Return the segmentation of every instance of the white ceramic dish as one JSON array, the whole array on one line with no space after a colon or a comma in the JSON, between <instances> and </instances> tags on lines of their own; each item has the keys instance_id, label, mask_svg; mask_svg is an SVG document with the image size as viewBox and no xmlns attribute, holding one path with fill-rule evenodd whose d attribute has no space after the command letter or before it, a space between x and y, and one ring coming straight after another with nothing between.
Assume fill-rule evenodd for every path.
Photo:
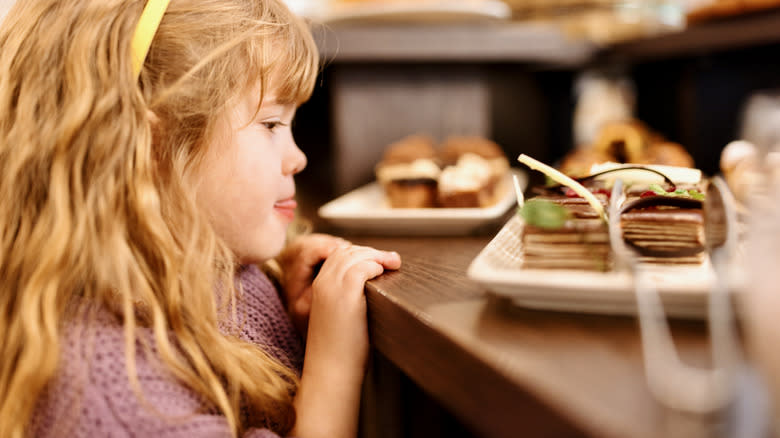
<instances>
[{"instance_id":1,"label":"white ceramic dish","mask_svg":"<svg viewBox=\"0 0 780 438\"><path fill-rule=\"evenodd\" d=\"M307 15L312 19L322 23L400 21L411 22L439 22L468 21L490 19L507 19L511 17L511 9L503 1L496 0L406 0L404 1L383 2L339 3L334 2L326 7L314 8Z\"/></svg>"},{"instance_id":2,"label":"white ceramic dish","mask_svg":"<svg viewBox=\"0 0 780 438\"><path fill-rule=\"evenodd\" d=\"M513 169L497 187L503 195L496 205L485 208L433 208L405 209L391 208L388 204L381 186L374 182L352 191L322 206L318 212L319 216L336 226L346 228L355 232L389 235L464 235L473 233L486 226L494 225L504 217L505 213L516 205L516 198L512 185L511 174L517 175L523 189L527 183L527 175L521 170Z\"/></svg>"},{"instance_id":3,"label":"white ceramic dish","mask_svg":"<svg viewBox=\"0 0 780 438\"><path fill-rule=\"evenodd\" d=\"M517 305L530 308L576 312L633 315L637 312L632 278L628 272L593 272L569 270L522 269L522 244L521 240L523 221L517 216L513 216L472 262L467 272L468 277L497 295L510 298ZM704 318L707 312L707 297L714 279L710 264L706 259L700 266L652 266L651 274L668 316L687 318ZM732 290L739 289L732 284Z\"/></svg>"}]
</instances>

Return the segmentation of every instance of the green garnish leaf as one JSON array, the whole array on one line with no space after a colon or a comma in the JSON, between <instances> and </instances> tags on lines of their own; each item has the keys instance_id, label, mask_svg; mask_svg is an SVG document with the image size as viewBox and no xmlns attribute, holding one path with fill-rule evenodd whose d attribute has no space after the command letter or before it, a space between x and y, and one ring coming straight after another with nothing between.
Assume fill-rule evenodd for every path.
<instances>
[{"instance_id":1,"label":"green garnish leaf","mask_svg":"<svg viewBox=\"0 0 780 438\"><path fill-rule=\"evenodd\" d=\"M688 190L688 195L691 197L696 200L704 201L706 197L705 195L697 190L691 189L693 190Z\"/></svg>"},{"instance_id":2,"label":"green garnish leaf","mask_svg":"<svg viewBox=\"0 0 780 438\"><path fill-rule=\"evenodd\" d=\"M695 189L687 190L681 189L677 189L673 192L668 192L661 187L660 185L656 184L652 184L647 188L656 194L661 196L676 197L688 197L693 199L702 201L705 200L705 195L699 191Z\"/></svg>"},{"instance_id":3,"label":"green garnish leaf","mask_svg":"<svg viewBox=\"0 0 780 438\"><path fill-rule=\"evenodd\" d=\"M649 186L649 190L657 194L658 195L668 195L668 192L659 185L657 184L652 184L650 185Z\"/></svg>"},{"instance_id":4,"label":"green garnish leaf","mask_svg":"<svg viewBox=\"0 0 780 438\"><path fill-rule=\"evenodd\" d=\"M571 212L564 207L560 205L550 201L539 199L531 199L526 201L523 207L519 211L520 216L524 219L527 224L541 228L554 230L563 227L567 220L572 218Z\"/></svg>"}]
</instances>

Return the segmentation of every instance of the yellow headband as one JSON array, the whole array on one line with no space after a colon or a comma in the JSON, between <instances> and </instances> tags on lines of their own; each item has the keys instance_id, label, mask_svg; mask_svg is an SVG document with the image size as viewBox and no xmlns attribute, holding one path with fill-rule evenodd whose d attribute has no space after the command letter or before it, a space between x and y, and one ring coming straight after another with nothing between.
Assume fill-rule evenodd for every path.
<instances>
[{"instance_id":1,"label":"yellow headband","mask_svg":"<svg viewBox=\"0 0 780 438\"><path fill-rule=\"evenodd\" d=\"M131 43L132 57L132 65L134 77L138 79L142 67L160 23L170 1L171 0L148 0L138 23Z\"/></svg>"}]
</instances>

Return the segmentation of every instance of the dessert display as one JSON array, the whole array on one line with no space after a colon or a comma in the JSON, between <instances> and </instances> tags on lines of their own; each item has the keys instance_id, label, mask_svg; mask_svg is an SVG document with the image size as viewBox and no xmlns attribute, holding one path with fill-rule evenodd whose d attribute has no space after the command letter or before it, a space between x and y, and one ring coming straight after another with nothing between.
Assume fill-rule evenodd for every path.
<instances>
[{"instance_id":1,"label":"dessert display","mask_svg":"<svg viewBox=\"0 0 780 438\"><path fill-rule=\"evenodd\" d=\"M509 164L500 146L489 140L478 137L450 137L441 146L437 146L430 137L416 135L404 138L388 146L382 159L375 169L377 180L383 189L391 208L483 208L496 204L508 189L501 184L509 170Z\"/></svg>"},{"instance_id":2,"label":"dessert display","mask_svg":"<svg viewBox=\"0 0 780 438\"><path fill-rule=\"evenodd\" d=\"M634 250L640 262L667 265L700 264L704 258L704 221L703 217L704 183L700 170L692 168L662 165L639 165L608 163L593 166L587 176L571 179L561 172L521 155L520 161L543 173L560 184L534 188L532 197L526 201L519 212L525 223L522 233L523 267L534 269L564 269L610 271L612 264L606 210L614 180L619 177L625 184L625 200L618 208L622 236L626 244Z\"/></svg>"}]
</instances>

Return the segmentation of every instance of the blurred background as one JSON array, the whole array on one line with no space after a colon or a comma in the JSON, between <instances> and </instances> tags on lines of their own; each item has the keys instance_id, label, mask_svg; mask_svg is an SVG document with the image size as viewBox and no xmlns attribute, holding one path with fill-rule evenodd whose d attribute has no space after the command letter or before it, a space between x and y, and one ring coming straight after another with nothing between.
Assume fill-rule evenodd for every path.
<instances>
[{"instance_id":1,"label":"blurred background","mask_svg":"<svg viewBox=\"0 0 780 438\"><path fill-rule=\"evenodd\" d=\"M718 173L721 150L731 141L742 137L750 125L744 122L748 102L757 95L769 96L780 86L780 11L775 0L414 0L287 0L290 6L310 19L325 63L314 98L300 110L295 134L312 163L302 178L317 180L324 201L373 180L373 170L387 144L412 134L427 134L439 140L451 135L475 135L489 138L500 144L511 160L521 152L553 164L594 135L598 125L612 117L637 120L668 140L682 145L706 174ZM754 105L750 117L761 118ZM765 131L776 129L763 124Z\"/></svg>"}]
</instances>

